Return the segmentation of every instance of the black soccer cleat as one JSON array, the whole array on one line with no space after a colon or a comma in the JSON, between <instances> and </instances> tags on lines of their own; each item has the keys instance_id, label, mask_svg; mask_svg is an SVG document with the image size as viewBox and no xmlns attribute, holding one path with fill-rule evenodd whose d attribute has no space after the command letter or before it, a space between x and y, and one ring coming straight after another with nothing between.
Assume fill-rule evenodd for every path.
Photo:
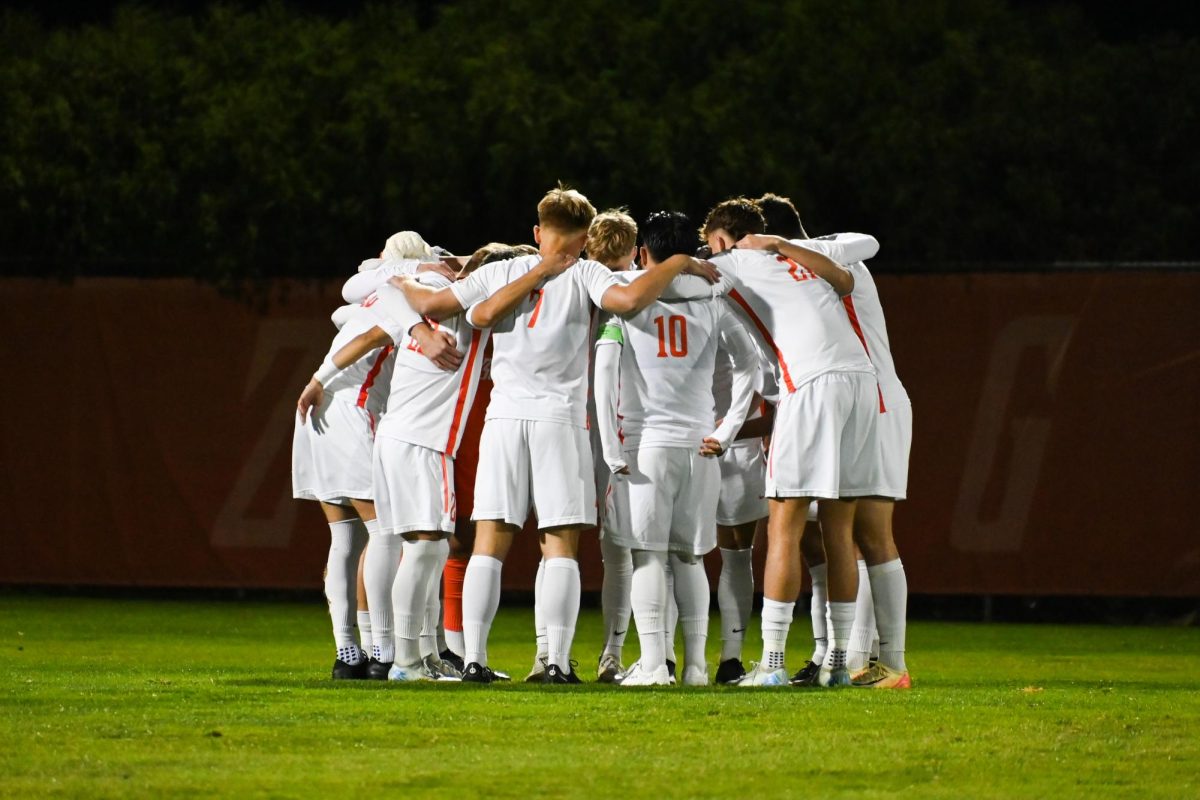
<instances>
[{"instance_id":1,"label":"black soccer cleat","mask_svg":"<svg viewBox=\"0 0 1200 800\"><path fill-rule=\"evenodd\" d=\"M716 684L730 685L736 683L747 673L743 664L738 658L731 658L720 662L716 673L715 680Z\"/></svg>"},{"instance_id":2,"label":"black soccer cleat","mask_svg":"<svg viewBox=\"0 0 1200 800\"><path fill-rule=\"evenodd\" d=\"M803 667L792 676L789 682L791 686L817 686L821 667L811 660L808 660Z\"/></svg>"},{"instance_id":3,"label":"black soccer cleat","mask_svg":"<svg viewBox=\"0 0 1200 800\"><path fill-rule=\"evenodd\" d=\"M543 679L543 684L582 684L582 680L578 676L574 669L569 672L564 672L557 664L549 664L546 669Z\"/></svg>"},{"instance_id":4,"label":"black soccer cleat","mask_svg":"<svg viewBox=\"0 0 1200 800\"><path fill-rule=\"evenodd\" d=\"M382 662L371 658L367 664L364 677L369 680L375 680L386 681L393 662Z\"/></svg>"},{"instance_id":5,"label":"black soccer cleat","mask_svg":"<svg viewBox=\"0 0 1200 800\"><path fill-rule=\"evenodd\" d=\"M350 664L337 658L333 664L331 677L335 680L361 680L367 677L366 673L367 665L366 660L361 660L355 664Z\"/></svg>"},{"instance_id":6,"label":"black soccer cleat","mask_svg":"<svg viewBox=\"0 0 1200 800\"><path fill-rule=\"evenodd\" d=\"M459 672L463 671L465 666L463 658L449 648L439 653L439 658L455 667Z\"/></svg>"},{"instance_id":7,"label":"black soccer cleat","mask_svg":"<svg viewBox=\"0 0 1200 800\"><path fill-rule=\"evenodd\" d=\"M671 681L674 683L676 678L676 662L669 659L666 659L666 664Z\"/></svg>"},{"instance_id":8,"label":"black soccer cleat","mask_svg":"<svg viewBox=\"0 0 1200 800\"><path fill-rule=\"evenodd\" d=\"M489 684L493 682L497 679L495 673L490 668L481 665L477 662L471 662L466 665L462 675L462 682L469 683Z\"/></svg>"}]
</instances>

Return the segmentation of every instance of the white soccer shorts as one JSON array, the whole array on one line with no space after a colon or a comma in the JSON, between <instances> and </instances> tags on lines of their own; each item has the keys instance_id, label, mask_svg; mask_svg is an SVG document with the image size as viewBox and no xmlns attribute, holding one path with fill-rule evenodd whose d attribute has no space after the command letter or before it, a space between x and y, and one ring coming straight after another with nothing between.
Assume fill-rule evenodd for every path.
<instances>
[{"instance_id":1,"label":"white soccer shorts","mask_svg":"<svg viewBox=\"0 0 1200 800\"><path fill-rule=\"evenodd\" d=\"M394 534L441 531L448 534L454 532L456 517L453 459L441 452L386 436L379 436L374 443L373 472L375 490L375 507L380 532Z\"/></svg>"},{"instance_id":2,"label":"white soccer shorts","mask_svg":"<svg viewBox=\"0 0 1200 800\"><path fill-rule=\"evenodd\" d=\"M292 456L293 496L298 499L316 500L339 505L347 505L350 499L369 500L374 498L371 469L374 422L370 412L348 401L334 398L327 394L323 403L310 411L307 422L302 424L296 414Z\"/></svg>"},{"instance_id":3,"label":"white soccer shorts","mask_svg":"<svg viewBox=\"0 0 1200 800\"><path fill-rule=\"evenodd\" d=\"M777 408L767 467L765 495L776 498L803 497L835 499L865 496L878 484L877 429L879 402L876 378L868 373L836 372L821 375L781 398Z\"/></svg>"},{"instance_id":4,"label":"white soccer shorts","mask_svg":"<svg viewBox=\"0 0 1200 800\"><path fill-rule=\"evenodd\" d=\"M595 478L588 430L560 422L494 418L486 420L480 440L472 520L500 520L513 525L523 525L532 507L537 517L539 529L570 525L595 525L597 515Z\"/></svg>"},{"instance_id":5,"label":"white soccer shorts","mask_svg":"<svg viewBox=\"0 0 1200 800\"><path fill-rule=\"evenodd\" d=\"M737 526L768 517L768 505L765 495L765 460L761 440L756 439L737 443L730 447L718 460L721 477L721 483L716 514L717 524L724 526Z\"/></svg>"},{"instance_id":6,"label":"white soccer shorts","mask_svg":"<svg viewBox=\"0 0 1200 800\"><path fill-rule=\"evenodd\" d=\"M716 459L701 456L696 449L681 447L647 447L625 450L624 455L631 474L612 476L602 536L618 545L635 549L659 552L675 552L690 556L703 556L716 546L716 508L720 485L720 469Z\"/></svg>"},{"instance_id":7,"label":"white soccer shorts","mask_svg":"<svg viewBox=\"0 0 1200 800\"><path fill-rule=\"evenodd\" d=\"M902 501L906 497L912 433L912 411L910 402L889 407L886 411L878 416L877 429L879 476L878 482L865 494Z\"/></svg>"}]
</instances>

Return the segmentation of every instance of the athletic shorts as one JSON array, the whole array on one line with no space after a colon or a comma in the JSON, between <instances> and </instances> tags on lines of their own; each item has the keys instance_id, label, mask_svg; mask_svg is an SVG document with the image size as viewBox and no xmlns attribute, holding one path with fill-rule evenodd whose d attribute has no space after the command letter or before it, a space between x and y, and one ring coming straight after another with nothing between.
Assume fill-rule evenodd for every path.
<instances>
[{"instance_id":1,"label":"athletic shorts","mask_svg":"<svg viewBox=\"0 0 1200 800\"><path fill-rule=\"evenodd\" d=\"M615 544L633 549L661 552L675 552L688 556L703 556L716 546L716 508L720 485L720 469L716 459L701 456L696 449L679 447L646 447L626 450L624 456L630 470L630 475L613 475L608 493L603 536Z\"/></svg>"},{"instance_id":2,"label":"athletic shorts","mask_svg":"<svg viewBox=\"0 0 1200 800\"><path fill-rule=\"evenodd\" d=\"M373 474L375 489L375 507L380 532L395 534L438 531L449 533L454 531L456 512L453 459L441 452L386 436L379 436L374 443Z\"/></svg>"},{"instance_id":3,"label":"athletic shorts","mask_svg":"<svg viewBox=\"0 0 1200 800\"><path fill-rule=\"evenodd\" d=\"M339 505L348 505L350 498L370 501L374 498L371 469L374 420L370 412L348 401L327 396L321 406L311 410L306 423L302 423L296 414L292 455L293 496L298 499L318 500Z\"/></svg>"},{"instance_id":4,"label":"athletic shorts","mask_svg":"<svg viewBox=\"0 0 1200 800\"><path fill-rule=\"evenodd\" d=\"M872 374L852 372L835 372L821 375L781 398L777 408L767 467L766 496L775 498L802 497L835 499L865 496L878 485L877 422L879 415L877 382Z\"/></svg>"},{"instance_id":5,"label":"athletic shorts","mask_svg":"<svg viewBox=\"0 0 1200 800\"><path fill-rule=\"evenodd\" d=\"M765 498L765 462L763 449L760 439L734 444L718 459L721 481L716 517L717 524L724 526L737 526L764 518L768 515L768 504Z\"/></svg>"},{"instance_id":6,"label":"athletic shorts","mask_svg":"<svg viewBox=\"0 0 1200 800\"><path fill-rule=\"evenodd\" d=\"M906 497L912 433L912 411L910 402L892 407L888 407L887 411L878 415L877 429L879 480L867 494L901 501Z\"/></svg>"},{"instance_id":7,"label":"athletic shorts","mask_svg":"<svg viewBox=\"0 0 1200 800\"><path fill-rule=\"evenodd\" d=\"M481 438L472 520L499 520L514 525L523 526L531 508L537 516L539 529L569 525L595 526L597 517L595 480L589 436L586 429L559 422L493 418L486 421Z\"/></svg>"}]
</instances>

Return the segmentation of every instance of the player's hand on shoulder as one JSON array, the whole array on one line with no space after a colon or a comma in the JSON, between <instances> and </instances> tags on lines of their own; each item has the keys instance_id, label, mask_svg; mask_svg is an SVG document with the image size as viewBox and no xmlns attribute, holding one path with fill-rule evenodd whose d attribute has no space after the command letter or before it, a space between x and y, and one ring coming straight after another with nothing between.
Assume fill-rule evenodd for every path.
<instances>
[{"instance_id":1,"label":"player's hand on shoulder","mask_svg":"<svg viewBox=\"0 0 1200 800\"><path fill-rule=\"evenodd\" d=\"M622 460L614 460L607 462L611 472L614 475L621 475L626 476L630 474L630 470L627 464Z\"/></svg>"},{"instance_id":2,"label":"player's hand on shoulder","mask_svg":"<svg viewBox=\"0 0 1200 800\"><path fill-rule=\"evenodd\" d=\"M699 451L700 455L704 457L717 457L723 454L724 448L717 439L710 437L705 437L701 443Z\"/></svg>"},{"instance_id":3,"label":"player's hand on shoulder","mask_svg":"<svg viewBox=\"0 0 1200 800\"><path fill-rule=\"evenodd\" d=\"M416 273L427 272L433 272L443 276L452 282L458 279L458 272L450 267L445 261L438 261L437 262L423 263L419 264L416 269Z\"/></svg>"},{"instance_id":4,"label":"player's hand on shoulder","mask_svg":"<svg viewBox=\"0 0 1200 800\"><path fill-rule=\"evenodd\" d=\"M539 264L534 268L545 278L552 278L564 272L579 261L578 257L563 253L557 253L545 256Z\"/></svg>"},{"instance_id":5,"label":"player's hand on shoulder","mask_svg":"<svg viewBox=\"0 0 1200 800\"><path fill-rule=\"evenodd\" d=\"M435 331L427 323L420 323L412 328L410 333L420 346L422 352L433 364L446 371L455 371L463 361L463 354L457 350L456 341L449 333L440 330Z\"/></svg>"},{"instance_id":6,"label":"player's hand on shoulder","mask_svg":"<svg viewBox=\"0 0 1200 800\"><path fill-rule=\"evenodd\" d=\"M685 274L695 275L702 278L710 284L716 284L721 278L721 274L715 265L708 261L694 258L690 258L688 265L681 271Z\"/></svg>"},{"instance_id":7,"label":"player's hand on shoulder","mask_svg":"<svg viewBox=\"0 0 1200 800\"><path fill-rule=\"evenodd\" d=\"M323 400L324 386L314 377L309 382L301 393L297 403L297 410L302 424L307 422L311 410L315 427L317 423L314 408L319 407Z\"/></svg>"},{"instance_id":8,"label":"player's hand on shoulder","mask_svg":"<svg viewBox=\"0 0 1200 800\"><path fill-rule=\"evenodd\" d=\"M773 252L777 252L780 244L784 240L780 237L766 234L748 234L738 241L735 246L740 249L757 250L763 250Z\"/></svg>"}]
</instances>

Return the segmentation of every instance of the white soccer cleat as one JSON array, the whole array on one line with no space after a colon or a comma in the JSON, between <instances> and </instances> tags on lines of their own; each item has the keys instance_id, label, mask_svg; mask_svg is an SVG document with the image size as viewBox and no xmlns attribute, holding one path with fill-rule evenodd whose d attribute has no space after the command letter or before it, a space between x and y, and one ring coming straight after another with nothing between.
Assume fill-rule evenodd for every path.
<instances>
[{"instance_id":1,"label":"white soccer cleat","mask_svg":"<svg viewBox=\"0 0 1200 800\"><path fill-rule=\"evenodd\" d=\"M701 665L689 665L684 669L683 682L684 686L705 686L709 685L708 675L706 667Z\"/></svg>"},{"instance_id":2,"label":"white soccer cleat","mask_svg":"<svg viewBox=\"0 0 1200 800\"><path fill-rule=\"evenodd\" d=\"M671 680L667 666L663 664L653 671L645 671L638 662L627 672L619 685L623 687L630 686L671 686Z\"/></svg>"},{"instance_id":3,"label":"white soccer cleat","mask_svg":"<svg viewBox=\"0 0 1200 800\"><path fill-rule=\"evenodd\" d=\"M760 663L753 663L751 670L744 675L735 685L743 687L773 687L789 685L789 677L784 667L772 670Z\"/></svg>"},{"instance_id":4,"label":"white soccer cleat","mask_svg":"<svg viewBox=\"0 0 1200 800\"><path fill-rule=\"evenodd\" d=\"M402 666L398 664L393 664L387 675L388 681L405 682L422 682L439 680L431 673L424 663L419 663L414 665Z\"/></svg>"},{"instance_id":5,"label":"white soccer cleat","mask_svg":"<svg viewBox=\"0 0 1200 800\"><path fill-rule=\"evenodd\" d=\"M445 681L461 681L462 677L462 673L450 662L433 655L427 655L423 658L422 665L424 670L436 680Z\"/></svg>"},{"instance_id":6,"label":"white soccer cleat","mask_svg":"<svg viewBox=\"0 0 1200 800\"><path fill-rule=\"evenodd\" d=\"M823 666L818 674L817 685L826 688L851 685L851 679L849 670L845 667L831 669Z\"/></svg>"}]
</instances>

